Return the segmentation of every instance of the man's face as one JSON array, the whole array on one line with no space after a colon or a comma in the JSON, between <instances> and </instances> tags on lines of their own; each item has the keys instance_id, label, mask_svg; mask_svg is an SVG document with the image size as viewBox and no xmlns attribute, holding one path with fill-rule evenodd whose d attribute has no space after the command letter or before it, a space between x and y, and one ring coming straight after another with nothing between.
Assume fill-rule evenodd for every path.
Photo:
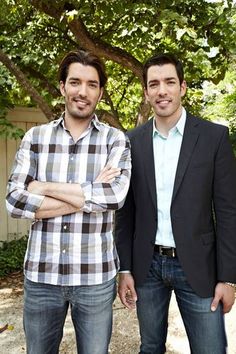
<instances>
[{"instance_id":1,"label":"man's face","mask_svg":"<svg viewBox=\"0 0 236 354\"><path fill-rule=\"evenodd\" d=\"M158 65L151 66L148 70L147 75L147 88L145 91L145 95L147 100L150 104L154 111L155 117L161 119L165 118L174 119L179 118L182 108L181 102L181 98L185 95L186 91L186 82L184 81L180 84L174 64L165 64L160 66Z\"/></svg>"},{"instance_id":2,"label":"man's face","mask_svg":"<svg viewBox=\"0 0 236 354\"><path fill-rule=\"evenodd\" d=\"M65 113L67 118L80 119L89 119L92 117L98 102L101 98L103 93L103 89L99 86L100 82L97 70L93 67L88 65L83 65L79 63L73 63L69 66L68 75L65 83L60 82L60 89L61 93L65 98Z\"/></svg>"}]
</instances>

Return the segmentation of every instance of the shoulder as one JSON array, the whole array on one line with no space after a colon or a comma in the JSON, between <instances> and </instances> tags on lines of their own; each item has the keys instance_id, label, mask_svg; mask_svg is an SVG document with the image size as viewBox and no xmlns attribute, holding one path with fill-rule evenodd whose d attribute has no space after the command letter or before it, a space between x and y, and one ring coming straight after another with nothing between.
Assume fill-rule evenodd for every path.
<instances>
[{"instance_id":1,"label":"shoulder","mask_svg":"<svg viewBox=\"0 0 236 354\"><path fill-rule=\"evenodd\" d=\"M212 137L219 138L223 136L223 135L227 135L229 134L229 130L227 126L214 122L208 120L203 118L194 116L187 112L186 128L193 126L193 127L197 127L202 136L206 136L208 138L214 138Z\"/></svg>"},{"instance_id":2,"label":"shoulder","mask_svg":"<svg viewBox=\"0 0 236 354\"><path fill-rule=\"evenodd\" d=\"M145 123L133 129L128 131L127 134L130 140L132 140L139 137L144 134L152 133L153 129L153 119L150 119Z\"/></svg>"},{"instance_id":3,"label":"shoulder","mask_svg":"<svg viewBox=\"0 0 236 354\"><path fill-rule=\"evenodd\" d=\"M23 139L26 140L30 140L37 139L41 137L42 139L47 133L51 133L54 127L57 126L58 122L58 120L55 120L47 123L32 127L26 132Z\"/></svg>"},{"instance_id":4,"label":"shoulder","mask_svg":"<svg viewBox=\"0 0 236 354\"><path fill-rule=\"evenodd\" d=\"M108 144L112 144L116 142L119 143L123 144L124 143L129 143L129 139L126 133L120 129L116 128L100 122L99 125L99 132L100 132L102 137L106 139Z\"/></svg>"},{"instance_id":5,"label":"shoulder","mask_svg":"<svg viewBox=\"0 0 236 354\"><path fill-rule=\"evenodd\" d=\"M194 124L198 125L203 128L215 131L226 131L228 130L227 126L226 126L222 124L210 121L211 120L203 119L202 117L198 117L193 115L189 113L187 113L187 121L189 121Z\"/></svg>"}]
</instances>

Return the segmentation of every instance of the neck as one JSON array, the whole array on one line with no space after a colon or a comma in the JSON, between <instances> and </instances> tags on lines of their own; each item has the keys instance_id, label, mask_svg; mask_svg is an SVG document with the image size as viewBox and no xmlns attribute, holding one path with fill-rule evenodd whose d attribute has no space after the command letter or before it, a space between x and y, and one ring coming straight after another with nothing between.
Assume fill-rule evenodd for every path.
<instances>
[{"instance_id":1,"label":"neck","mask_svg":"<svg viewBox=\"0 0 236 354\"><path fill-rule=\"evenodd\" d=\"M155 125L157 129L162 135L167 137L169 133L170 130L176 125L180 118L182 113L182 109L181 112L179 112L174 116L169 117L155 116Z\"/></svg>"},{"instance_id":2,"label":"neck","mask_svg":"<svg viewBox=\"0 0 236 354\"><path fill-rule=\"evenodd\" d=\"M176 124L178 120L174 122L175 121L170 121L168 122L164 120L159 118L160 117L155 117L155 125L157 129L162 135L167 137L169 133L169 132Z\"/></svg>"},{"instance_id":3,"label":"neck","mask_svg":"<svg viewBox=\"0 0 236 354\"><path fill-rule=\"evenodd\" d=\"M92 117L88 118L77 118L69 117L65 115L65 126L66 128L70 133L74 140L75 141L77 141L79 138L88 127L91 121Z\"/></svg>"}]
</instances>

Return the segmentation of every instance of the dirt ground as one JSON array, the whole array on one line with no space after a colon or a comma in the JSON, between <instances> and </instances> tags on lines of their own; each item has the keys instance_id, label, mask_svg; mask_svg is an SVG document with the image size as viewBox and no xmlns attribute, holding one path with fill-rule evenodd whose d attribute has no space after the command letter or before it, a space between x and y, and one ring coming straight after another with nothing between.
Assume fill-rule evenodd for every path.
<instances>
[{"instance_id":1,"label":"dirt ground","mask_svg":"<svg viewBox=\"0 0 236 354\"><path fill-rule=\"evenodd\" d=\"M23 281L23 277L21 273L16 273L9 277L0 281L0 328L7 324L14 327L13 329L8 329L0 333L0 354L22 354L26 353L24 335L22 325L23 292L22 287ZM138 325L135 312L125 309L117 298L114 304L113 334L110 346L110 354L137 354L139 347L139 340ZM182 321L177 308L174 298L172 298L170 310L168 338L167 343L167 354L190 354L188 343L185 334ZM68 313L65 326L63 339L60 348L60 354L76 354L75 338L73 329L69 314ZM226 315L226 326L228 337L228 354L236 354L236 304L232 311Z\"/></svg>"}]
</instances>

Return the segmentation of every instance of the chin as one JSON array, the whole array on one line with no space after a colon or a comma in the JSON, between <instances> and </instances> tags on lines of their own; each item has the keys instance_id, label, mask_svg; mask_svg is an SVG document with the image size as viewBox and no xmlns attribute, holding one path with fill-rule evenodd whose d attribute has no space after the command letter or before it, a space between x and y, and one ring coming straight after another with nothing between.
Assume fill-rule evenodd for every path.
<instances>
[{"instance_id":1,"label":"chin","mask_svg":"<svg viewBox=\"0 0 236 354\"><path fill-rule=\"evenodd\" d=\"M77 115L73 114L75 115L71 115L72 118L80 120L87 120L92 116L90 115Z\"/></svg>"},{"instance_id":2,"label":"chin","mask_svg":"<svg viewBox=\"0 0 236 354\"><path fill-rule=\"evenodd\" d=\"M81 112L77 110L72 110L74 111L70 111L68 112L70 116L74 119L88 119L91 115L91 113L89 112Z\"/></svg>"}]
</instances>

